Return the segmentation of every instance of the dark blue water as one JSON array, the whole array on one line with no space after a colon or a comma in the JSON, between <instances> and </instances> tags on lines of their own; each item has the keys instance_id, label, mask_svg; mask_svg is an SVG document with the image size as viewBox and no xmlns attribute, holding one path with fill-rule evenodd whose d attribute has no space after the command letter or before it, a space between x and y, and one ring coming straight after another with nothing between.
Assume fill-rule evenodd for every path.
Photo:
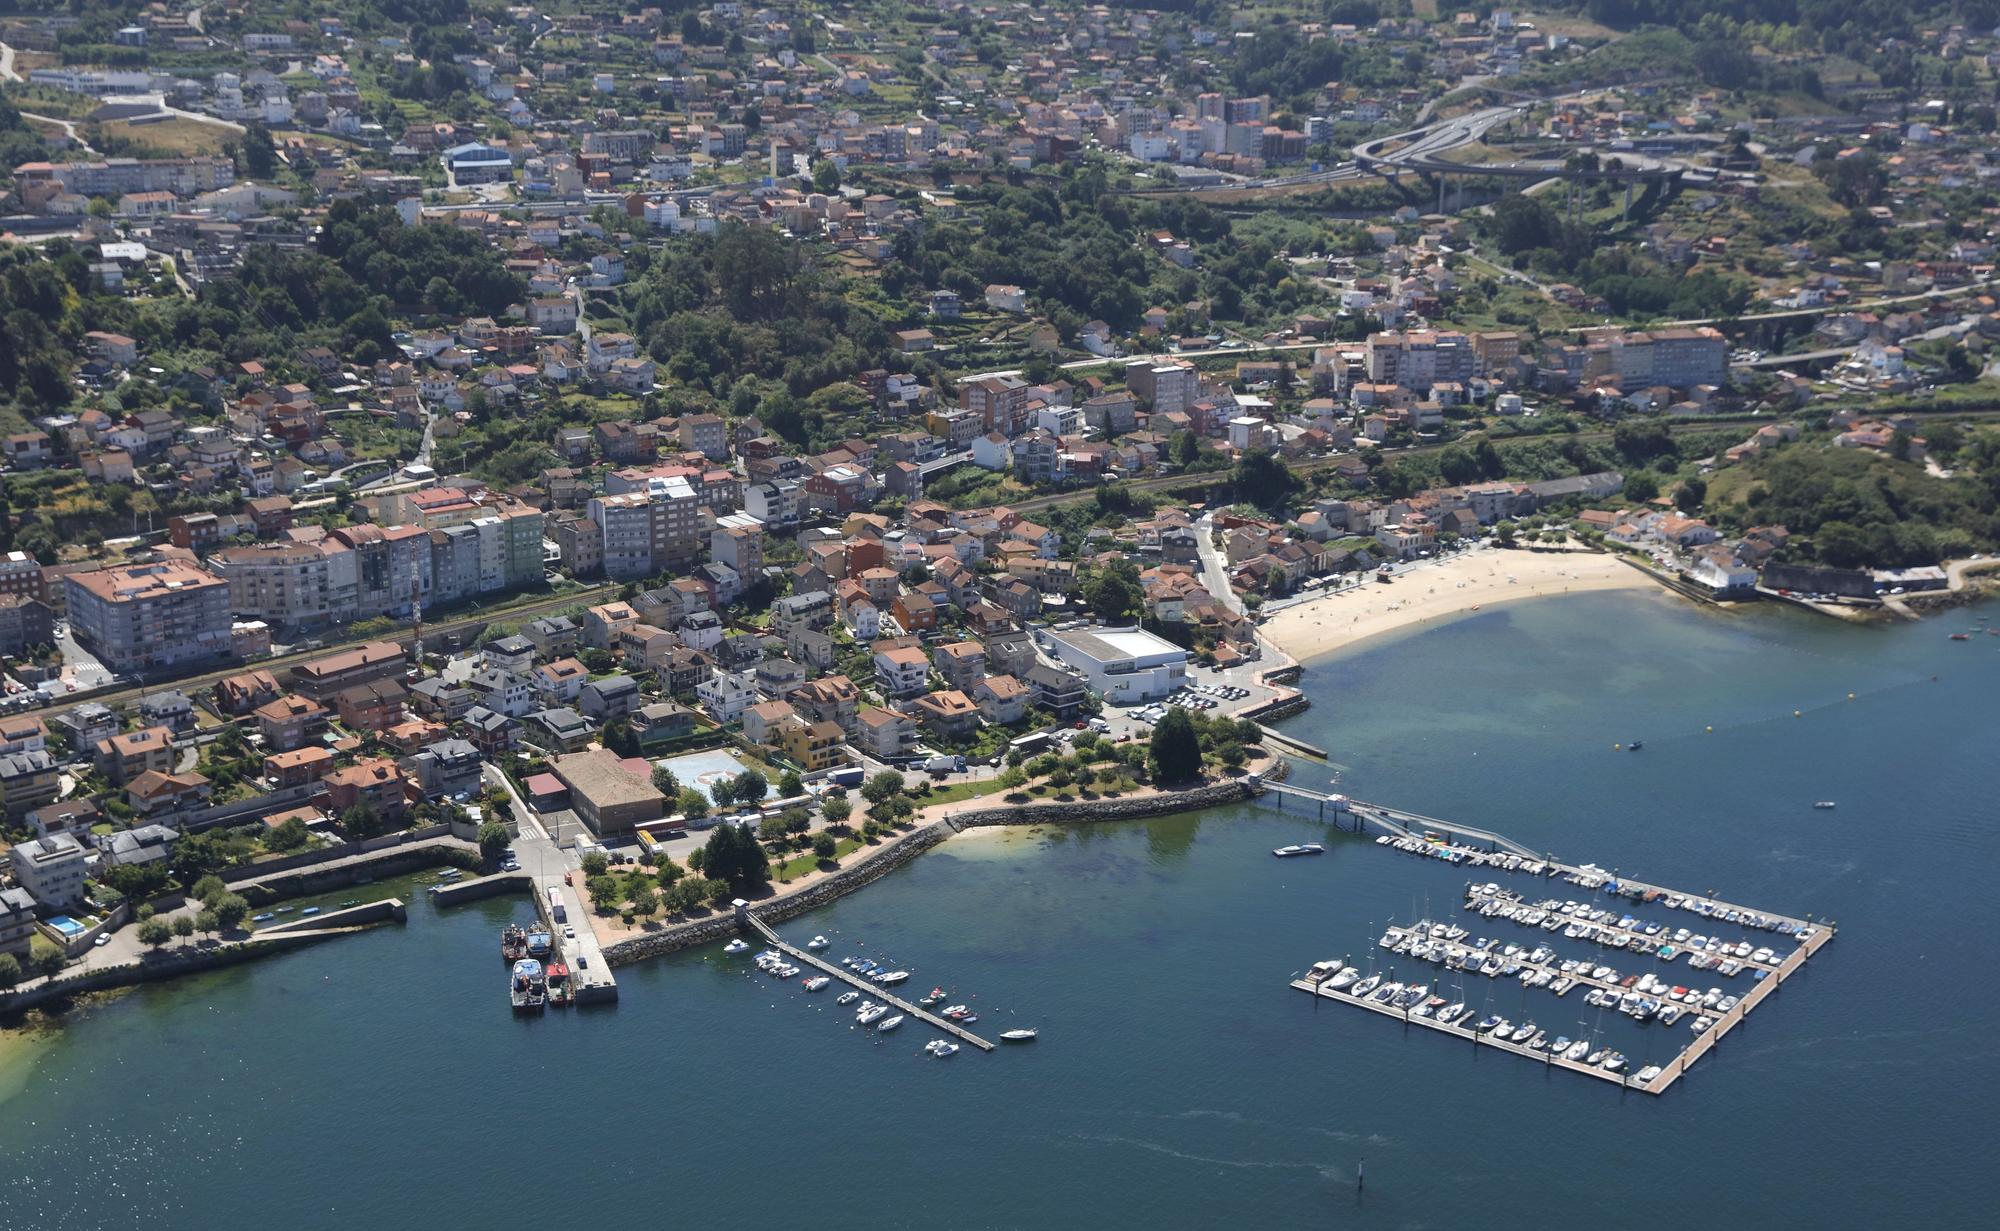
<instances>
[{"instance_id":1,"label":"dark blue water","mask_svg":"<svg viewBox=\"0 0 2000 1231\"><path fill-rule=\"evenodd\" d=\"M1973 615L1890 629L1852 629L1768 611L1727 618L1631 595L1594 595L1503 608L1312 670L1314 709L1290 728L1334 751L1350 794L1492 827L1559 854L1775 910L1837 917L1842 934L1663 1099L1634 1094L1299 994L1286 981L1317 958L1367 955L1383 921L1456 911L1465 872L1331 837L1309 819L1249 808L1139 823L965 837L785 930L889 957L979 1008L985 1033L1032 1023L1039 1043L935 1062L914 1025L876 1041L831 1003L699 951L623 970L617 1008L518 1021L505 1011L496 929L526 905L493 902L439 914L418 903L408 926L121 998L30 1049L0 1086L0 1227L421 1227L559 1223L757 1227L801 1219L821 1227L1646 1226L1683 1218L1754 1227L1987 1226L1996 1191L1992 947L2000 638L1947 642ZM1593 1016L1579 1001L1477 981L1496 1011L1556 1029ZM1636 1061L1665 1057L1687 1032L1600 1023ZM1274 861L1273 845L1330 840L1324 859Z\"/></svg>"}]
</instances>

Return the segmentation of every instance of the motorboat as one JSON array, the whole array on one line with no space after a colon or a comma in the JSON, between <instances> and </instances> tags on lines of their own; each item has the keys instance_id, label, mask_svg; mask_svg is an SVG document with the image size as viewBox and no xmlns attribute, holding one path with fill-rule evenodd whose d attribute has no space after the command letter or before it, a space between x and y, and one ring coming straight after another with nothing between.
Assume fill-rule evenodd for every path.
<instances>
[{"instance_id":1,"label":"motorboat","mask_svg":"<svg viewBox=\"0 0 2000 1231\"><path fill-rule=\"evenodd\" d=\"M1033 1028L1024 1028L1002 1032L999 1037L1004 1041L1011 1042L1025 1042L1035 1040L1038 1036L1037 1030Z\"/></svg>"},{"instance_id":2,"label":"motorboat","mask_svg":"<svg viewBox=\"0 0 2000 1231\"><path fill-rule=\"evenodd\" d=\"M1537 1028L1536 1024L1531 1021L1515 1029L1509 1036L1509 1042L1520 1043L1524 1042L1534 1034Z\"/></svg>"},{"instance_id":3,"label":"motorboat","mask_svg":"<svg viewBox=\"0 0 2000 1231\"><path fill-rule=\"evenodd\" d=\"M830 943L827 938L822 935L815 935L807 944L807 948L811 950L819 950L827 948Z\"/></svg>"},{"instance_id":4,"label":"motorboat","mask_svg":"<svg viewBox=\"0 0 2000 1231\"><path fill-rule=\"evenodd\" d=\"M1606 1071L1615 1073L1623 1071L1627 1064L1626 1057L1621 1053L1613 1051L1603 1058L1601 1065Z\"/></svg>"},{"instance_id":5,"label":"motorboat","mask_svg":"<svg viewBox=\"0 0 2000 1231\"><path fill-rule=\"evenodd\" d=\"M817 992L830 984L832 980L829 976L819 975L808 979L801 985L806 992Z\"/></svg>"},{"instance_id":6,"label":"motorboat","mask_svg":"<svg viewBox=\"0 0 2000 1231\"><path fill-rule=\"evenodd\" d=\"M905 1015L898 1014L882 1021L876 1028L878 1033L890 1031L901 1025L905 1019Z\"/></svg>"},{"instance_id":7,"label":"motorboat","mask_svg":"<svg viewBox=\"0 0 2000 1231\"><path fill-rule=\"evenodd\" d=\"M1834 810L1837 806L1836 801L1828 800L1815 801L1813 807L1818 810Z\"/></svg>"},{"instance_id":8,"label":"motorboat","mask_svg":"<svg viewBox=\"0 0 2000 1231\"><path fill-rule=\"evenodd\" d=\"M1480 1021L1475 1028L1478 1033L1486 1033L1495 1029L1500 1025L1503 1019L1496 1015L1490 1015Z\"/></svg>"},{"instance_id":9,"label":"motorboat","mask_svg":"<svg viewBox=\"0 0 2000 1231\"><path fill-rule=\"evenodd\" d=\"M741 938L734 938L724 946L723 951L728 954L735 954L747 951L751 946Z\"/></svg>"},{"instance_id":10,"label":"motorboat","mask_svg":"<svg viewBox=\"0 0 2000 1231\"><path fill-rule=\"evenodd\" d=\"M275 916L270 913L264 913L252 916L252 922L267 922L272 920Z\"/></svg>"},{"instance_id":11,"label":"motorboat","mask_svg":"<svg viewBox=\"0 0 2000 1231\"><path fill-rule=\"evenodd\" d=\"M935 1057L945 1058L958 1053L959 1045L943 1040L934 1040L926 1045L925 1050Z\"/></svg>"},{"instance_id":12,"label":"motorboat","mask_svg":"<svg viewBox=\"0 0 2000 1231\"><path fill-rule=\"evenodd\" d=\"M1639 1070L1635 1076L1637 1081L1643 1084L1647 1084L1658 1078L1663 1071L1660 1066L1650 1065Z\"/></svg>"},{"instance_id":13,"label":"motorboat","mask_svg":"<svg viewBox=\"0 0 2000 1231\"><path fill-rule=\"evenodd\" d=\"M1352 995L1356 997L1365 997L1379 986L1381 982L1381 975L1371 975L1354 984L1350 990Z\"/></svg>"},{"instance_id":14,"label":"motorboat","mask_svg":"<svg viewBox=\"0 0 2000 1231\"><path fill-rule=\"evenodd\" d=\"M1324 853L1324 847L1319 844L1296 844L1275 848L1272 853L1277 857L1286 858L1307 855L1316 855Z\"/></svg>"},{"instance_id":15,"label":"motorboat","mask_svg":"<svg viewBox=\"0 0 2000 1231\"><path fill-rule=\"evenodd\" d=\"M1591 1049L1588 1041L1579 1041L1572 1044L1562 1054L1562 1058L1572 1061L1579 1061L1584 1059Z\"/></svg>"},{"instance_id":16,"label":"motorboat","mask_svg":"<svg viewBox=\"0 0 2000 1231\"><path fill-rule=\"evenodd\" d=\"M1361 976L1359 967L1348 967L1333 976L1330 980L1326 980L1326 985L1334 990L1341 990L1357 982Z\"/></svg>"},{"instance_id":17,"label":"motorboat","mask_svg":"<svg viewBox=\"0 0 2000 1231\"><path fill-rule=\"evenodd\" d=\"M860 992L850 990L836 998L836 1004L843 1005L851 1004L860 997Z\"/></svg>"},{"instance_id":18,"label":"motorboat","mask_svg":"<svg viewBox=\"0 0 2000 1231\"><path fill-rule=\"evenodd\" d=\"M877 1004L871 1004L857 1014L857 1021L864 1026L871 1025L888 1014L890 1006Z\"/></svg>"},{"instance_id":19,"label":"motorboat","mask_svg":"<svg viewBox=\"0 0 2000 1231\"><path fill-rule=\"evenodd\" d=\"M891 986L902 983L910 977L907 971L892 971L876 974L872 981L885 986Z\"/></svg>"}]
</instances>

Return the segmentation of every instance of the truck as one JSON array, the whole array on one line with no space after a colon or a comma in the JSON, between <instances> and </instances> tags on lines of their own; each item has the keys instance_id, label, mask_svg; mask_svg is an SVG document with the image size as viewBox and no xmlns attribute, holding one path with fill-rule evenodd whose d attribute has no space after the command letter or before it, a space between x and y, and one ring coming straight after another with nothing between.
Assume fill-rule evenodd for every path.
<instances>
[{"instance_id":1,"label":"truck","mask_svg":"<svg viewBox=\"0 0 2000 1231\"><path fill-rule=\"evenodd\" d=\"M966 766L966 759L961 755L935 753L926 758L921 765L925 772L936 774L955 772L962 772Z\"/></svg>"},{"instance_id":2,"label":"truck","mask_svg":"<svg viewBox=\"0 0 2000 1231\"><path fill-rule=\"evenodd\" d=\"M560 890L551 885L547 890L547 896L551 920L556 926L561 926L567 923L566 908Z\"/></svg>"},{"instance_id":3,"label":"truck","mask_svg":"<svg viewBox=\"0 0 2000 1231\"><path fill-rule=\"evenodd\" d=\"M852 789L861 786L865 776L865 770L857 765L834 770L827 775L827 780L830 784Z\"/></svg>"}]
</instances>

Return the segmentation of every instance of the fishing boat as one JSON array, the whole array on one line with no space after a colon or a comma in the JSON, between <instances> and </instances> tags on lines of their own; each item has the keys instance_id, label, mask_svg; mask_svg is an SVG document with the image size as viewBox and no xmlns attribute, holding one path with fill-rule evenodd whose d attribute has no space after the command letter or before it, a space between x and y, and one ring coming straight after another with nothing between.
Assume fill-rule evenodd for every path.
<instances>
[{"instance_id":1,"label":"fishing boat","mask_svg":"<svg viewBox=\"0 0 2000 1231\"><path fill-rule=\"evenodd\" d=\"M1004 1041L1011 1042L1022 1042L1033 1041L1038 1037L1036 1029L1030 1028L1003 1031L999 1037Z\"/></svg>"},{"instance_id":2,"label":"fishing boat","mask_svg":"<svg viewBox=\"0 0 2000 1231\"><path fill-rule=\"evenodd\" d=\"M567 1007L574 1002L574 990L567 965L559 961L548 964L546 975L546 984L549 1003L557 1007Z\"/></svg>"},{"instance_id":3,"label":"fishing boat","mask_svg":"<svg viewBox=\"0 0 2000 1231\"><path fill-rule=\"evenodd\" d=\"M945 997L944 989L935 986L928 995L919 1000L919 1004L924 1007L930 1007L936 1004Z\"/></svg>"},{"instance_id":4,"label":"fishing boat","mask_svg":"<svg viewBox=\"0 0 2000 1231\"><path fill-rule=\"evenodd\" d=\"M550 953L552 946L552 935L545 929L537 927L527 933L527 952L530 957L539 958L545 957Z\"/></svg>"},{"instance_id":5,"label":"fishing boat","mask_svg":"<svg viewBox=\"0 0 2000 1231\"><path fill-rule=\"evenodd\" d=\"M500 932L500 956L509 961L519 961L528 954L528 930L519 923L508 923Z\"/></svg>"},{"instance_id":6,"label":"fishing boat","mask_svg":"<svg viewBox=\"0 0 2000 1231\"><path fill-rule=\"evenodd\" d=\"M514 963L511 969L509 990L512 1007L518 1014L540 1011L546 1003L546 981L541 963L531 958L522 958Z\"/></svg>"}]
</instances>

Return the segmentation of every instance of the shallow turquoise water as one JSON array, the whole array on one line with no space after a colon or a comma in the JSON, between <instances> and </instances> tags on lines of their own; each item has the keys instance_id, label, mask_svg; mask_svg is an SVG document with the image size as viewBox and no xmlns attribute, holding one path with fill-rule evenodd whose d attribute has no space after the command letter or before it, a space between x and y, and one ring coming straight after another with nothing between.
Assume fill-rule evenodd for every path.
<instances>
[{"instance_id":1,"label":"shallow turquoise water","mask_svg":"<svg viewBox=\"0 0 2000 1231\"><path fill-rule=\"evenodd\" d=\"M1495 828L1538 847L1774 910L1838 917L1842 935L1666 1098L1650 1099L1303 996L1284 984L1313 959L1368 953L1383 921L1453 911L1466 874L1333 836L1308 819L1253 807L1136 823L963 837L785 930L832 935L835 952L880 952L980 1009L982 1032L1036 1024L1038 1044L932 1061L914 1024L876 1041L822 996L751 975L710 949L622 970L617 1008L519 1021L506 1012L496 930L527 905L493 901L441 914L418 902L407 926L132 995L88 1015L37 1056L20 1092L0 1105L0 1227L475 1226L530 1219L709 1226L1190 1227L1245 1225L1657 1227L1675 1209L1735 1227L1983 1226L1995 1194L1994 986L1985 969L2000 760L1993 752L2000 638L1947 642L1973 615L1891 629L1848 629L1772 611L1725 618L1637 595L1591 595L1498 609L1310 670L1315 708L1287 728L1334 751L1348 793ZM1560 1029L1584 1006L1477 981L1495 1010ZM1686 1032L1601 1024L1636 1061ZM1329 840L1324 859L1276 861L1270 847Z\"/></svg>"}]
</instances>

